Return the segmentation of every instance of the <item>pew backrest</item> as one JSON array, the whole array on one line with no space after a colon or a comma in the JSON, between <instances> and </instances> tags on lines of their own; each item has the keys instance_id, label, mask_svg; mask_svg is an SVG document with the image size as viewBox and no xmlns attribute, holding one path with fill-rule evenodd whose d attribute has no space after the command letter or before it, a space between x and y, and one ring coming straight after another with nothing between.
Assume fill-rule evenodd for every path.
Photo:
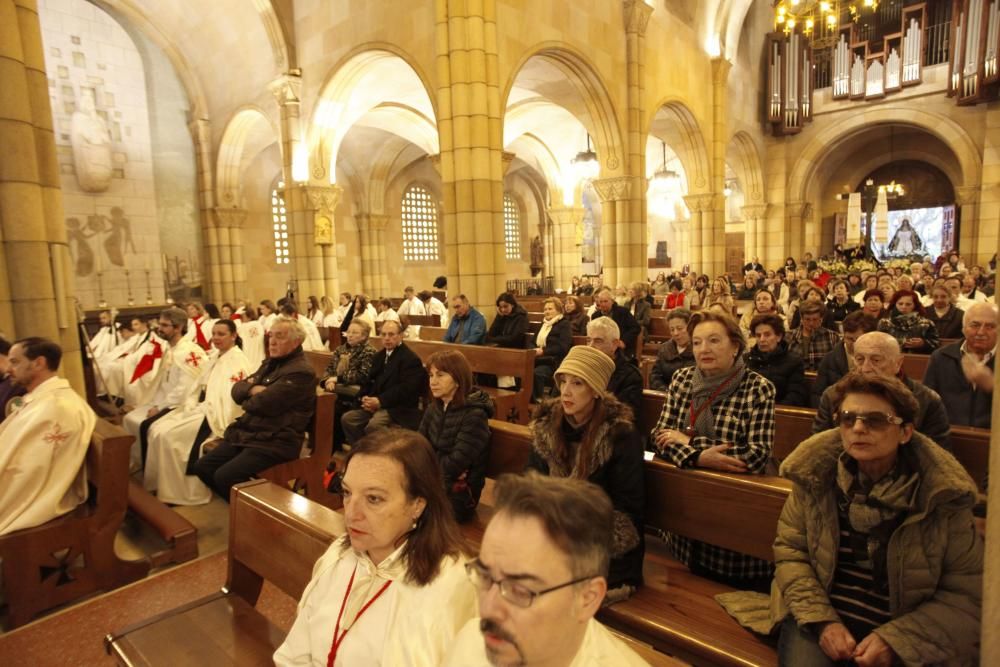
<instances>
[{"instance_id":1,"label":"pew backrest","mask_svg":"<svg viewBox=\"0 0 1000 667\"><path fill-rule=\"evenodd\" d=\"M512 424L504 421L490 420L489 425L491 431L490 448L490 456L486 476L491 479L495 479L503 474L510 473L517 474L523 472L527 465L530 455L532 439L530 430L527 426L519 424Z\"/></svg>"}]
</instances>

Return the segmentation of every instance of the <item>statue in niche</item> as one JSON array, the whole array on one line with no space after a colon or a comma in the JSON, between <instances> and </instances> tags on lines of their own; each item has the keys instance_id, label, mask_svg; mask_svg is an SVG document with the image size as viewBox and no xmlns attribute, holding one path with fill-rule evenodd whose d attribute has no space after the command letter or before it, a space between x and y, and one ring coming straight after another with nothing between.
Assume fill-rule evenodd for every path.
<instances>
[{"instance_id":1,"label":"statue in niche","mask_svg":"<svg viewBox=\"0 0 1000 667\"><path fill-rule=\"evenodd\" d=\"M912 226L909 219L904 218L899 229L897 230L889 244L887 249L890 256L904 257L919 253L923 247L923 243L917 232Z\"/></svg>"},{"instance_id":2,"label":"statue in niche","mask_svg":"<svg viewBox=\"0 0 1000 667\"><path fill-rule=\"evenodd\" d=\"M540 236L535 236L531 242L531 266L536 267L540 267L544 265L544 248Z\"/></svg>"},{"instance_id":3,"label":"statue in niche","mask_svg":"<svg viewBox=\"0 0 1000 667\"><path fill-rule=\"evenodd\" d=\"M333 224L329 217L322 215L315 216L314 235L314 242L318 245L329 245L333 243Z\"/></svg>"},{"instance_id":4,"label":"statue in niche","mask_svg":"<svg viewBox=\"0 0 1000 667\"><path fill-rule=\"evenodd\" d=\"M79 107L72 115L70 131L74 165L77 181L82 191L95 193L106 191L110 186L112 175L112 150L110 133L105 120L97 115L93 89L82 88Z\"/></svg>"},{"instance_id":5,"label":"statue in niche","mask_svg":"<svg viewBox=\"0 0 1000 667\"><path fill-rule=\"evenodd\" d=\"M87 234L87 227L82 226L78 218L72 217L65 220L69 248L74 265L75 274L79 277L84 277L93 273L95 258L94 253L88 240L96 234L92 231Z\"/></svg>"}]
</instances>

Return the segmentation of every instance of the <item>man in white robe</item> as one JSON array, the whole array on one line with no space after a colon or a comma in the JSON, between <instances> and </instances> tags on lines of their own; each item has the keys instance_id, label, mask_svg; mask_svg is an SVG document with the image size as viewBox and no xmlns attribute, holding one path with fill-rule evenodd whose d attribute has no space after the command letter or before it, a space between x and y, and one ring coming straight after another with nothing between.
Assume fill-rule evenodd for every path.
<instances>
[{"instance_id":1,"label":"man in white robe","mask_svg":"<svg viewBox=\"0 0 1000 667\"><path fill-rule=\"evenodd\" d=\"M209 317L206 313L202 304L196 301L187 304L187 313L189 318L185 337L197 343L203 350L207 352L211 350L211 333L213 324L216 320Z\"/></svg>"},{"instance_id":2,"label":"man in white robe","mask_svg":"<svg viewBox=\"0 0 1000 667\"><path fill-rule=\"evenodd\" d=\"M197 344L183 335L183 327L187 319L184 312L177 308L169 308L161 312L158 324L159 333L169 346L162 353L152 395L148 401L136 406L126 414L123 420L124 429L137 438L132 450L132 467L136 468L142 465L148 443L146 437L149 426L182 403L192 386L204 372L207 360L206 352Z\"/></svg>"},{"instance_id":3,"label":"man in white robe","mask_svg":"<svg viewBox=\"0 0 1000 667\"><path fill-rule=\"evenodd\" d=\"M448 309L442 302L431 294L430 291L425 290L418 295L422 301L427 315L440 315L440 327L448 328Z\"/></svg>"},{"instance_id":4,"label":"man in white robe","mask_svg":"<svg viewBox=\"0 0 1000 667\"><path fill-rule=\"evenodd\" d=\"M126 360L140 348L148 338L149 334L147 325L141 317L134 317L128 328L123 327L120 332L123 338L122 342L110 352L99 359L101 373L109 396L123 399L125 395L125 387L130 377L125 377L125 368Z\"/></svg>"},{"instance_id":5,"label":"man in white robe","mask_svg":"<svg viewBox=\"0 0 1000 667\"><path fill-rule=\"evenodd\" d=\"M142 342L138 344L134 352L125 358L123 362L123 375L125 383L124 391L125 405L132 406L148 403L155 389L163 353L167 347L167 343L157 335L155 329L158 325L158 320L154 319L147 326L147 332L140 337Z\"/></svg>"},{"instance_id":6,"label":"man in white robe","mask_svg":"<svg viewBox=\"0 0 1000 667\"><path fill-rule=\"evenodd\" d=\"M425 315L425 309L422 301L416 297L413 286L407 286L404 290L404 298L398 310L398 316L421 315Z\"/></svg>"},{"instance_id":7,"label":"man in white robe","mask_svg":"<svg viewBox=\"0 0 1000 667\"><path fill-rule=\"evenodd\" d=\"M26 388L28 394L14 400L10 416L0 424L0 535L39 525L71 511L87 498L85 459L97 417L83 399L57 373L63 352L57 344L41 338L28 338L15 343L10 350L11 375L16 383Z\"/></svg>"},{"instance_id":8,"label":"man in white robe","mask_svg":"<svg viewBox=\"0 0 1000 667\"><path fill-rule=\"evenodd\" d=\"M183 405L155 422L148 431L148 451L144 474L144 483L147 490L156 492L162 502L177 505L195 505L208 503L212 496L211 490L192 473L188 474L200 454L201 446L210 439L221 438L227 426L244 412L231 397L232 386L250 375L254 369L243 352L236 344L237 330L234 322L222 320L216 322L212 332L213 352L203 375L192 387ZM198 402L203 389L205 398Z\"/></svg>"},{"instance_id":9,"label":"man in white robe","mask_svg":"<svg viewBox=\"0 0 1000 667\"><path fill-rule=\"evenodd\" d=\"M391 301L388 299L380 299L376 307L377 313L375 318L375 322L393 321L400 322L399 314L391 308Z\"/></svg>"},{"instance_id":10,"label":"man in white robe","mask_svg":"<svg viewBox=\"0 0 1000 667\"><path fill-rule=\"evenodd\" d=\"M100 328L96 334L90 339L90 350L94 358L99 358L105 355L120 343L119 335L110 311L103 311L99 313Z\"/></svg>"}]
</instances>

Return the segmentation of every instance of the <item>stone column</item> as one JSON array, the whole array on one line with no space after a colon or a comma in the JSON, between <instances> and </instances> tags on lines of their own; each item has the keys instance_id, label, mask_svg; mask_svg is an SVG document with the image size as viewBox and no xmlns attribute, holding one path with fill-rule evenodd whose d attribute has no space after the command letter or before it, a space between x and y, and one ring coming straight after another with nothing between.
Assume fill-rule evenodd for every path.
<instances>
[{"instance_id":1,"label":"stone column","mask_svg":"<svg viewBox=\"0 0 1000 667\"><path fill-rule=\"evenodd\" d=\"M246 284L245 277L245 270L242 259L242 241L240 231L245 223L248 213L246 209L236 208L215 207L214 211L215 217L219 259L218 274L221 287L220 301L230 300L234 301L245 297Z\"/></svg>"},{"instance_id":2,"label":"stone column","mask_svg":"<svg viewBox=\"0 0 1000 667\"><path fill-rule=\"evenodd\" d=\"M625 225L631 193L633 179L627 176L594 180L592 183L601 201L600 245L602 258L603 285L616 287L622 279L632 280L628 275L628 245L625 236L627 229Z\"/></svg>"},{"instance_id":3,"label":"stone column","mask_svg":"<svg viewBox=\"0 0 1000 667\"><path fill-rule=\"evenodd\" d=\"M492 312L496 295L503 290L506 264L503 223L503 147L496 17L496 0L479 0L467 3L435 0L436 88L442 185L445 250L450 294L465 293L473 304L487 314Z\"/></svg>"},{"instance_id":4,"label":"stone column","mask_svg":"<svg viewBox=\"0 0 1000 667\"><path fill-rule=\"evenodd\" d=\"M645 100L645 64L646 58L645 33L653 8L643 0L623 0L623 16L626 35L627 121L626 163L627 173L632 180L632 184L625 218L618 219L616 234L616 261L619 268L619 280L631 282L645 278L648 272L647 251L648 226L646 197L647 189L645 174L646 165L645 152L647 134Z\"/></svg>"},{"instance_id":5,"label":"stone column","mask_svg":"<svg viewBox=\"0 0 1000 667\"><path fill-rule=\"evenodd\" d=\"M705 238L703 257L711 268L709 275L715 277L724 273L726 265L726 241L725 218L726 198L722 195L725 185L726 155L728 140L728 77L732 64L721 56L711 60L713 94L712 105L712 136L711 147L712 173L712 188L719 196L713 198L706 227L711 230L710 235Z\"/></svg>"},{"instance_id":6,"label":"stone column","mask_svg":"<svg viewBox=\"0 0 1000 667\"><path fill-rule=\"evenodd\" d=\"M337 268L335 225L335 211L344 190L336 185L321 186L309 185L299 185L290 189L296 206L295 224L290 226L291 256L296 268L293 274L298 283L298 299L310 295L334 297L339 291Z\"/></svg>"},{"instance_id":7,"label":"stone column","mask_svg":"<svg viewBox=\"0 0 1000 667\"><path fill-rule=\"evenodd\" d=\"M742 206L742 211L746 226L745 237L746 261L749 262L755 256L760 257L765 267L770 266L763 261L766 255L766 220L768 205L764 204Z\"/></svg>"},{"instance_id":8,"label":"stone column","mask_svg":"<svg viewBox=\"0 0 1000 667\"><path fill-rule=\"evenodd\" d=\"M385 247L384 233L390 217L385 215L362 213L355 216L361 237L362 279L365 292L371 299L389 295L388 284L388 268Z\"/></svg>"},{"instance_id":9,"label":"stone column","mask_svg":"<svg viewBox=\"0 0 1000 667\"><path fill-rule=\"evenodd\" d=\"M785 256L800 258L807 249L804 244L805 232L805 226L812 216L813 208L811 203L794 202L787 203L785 208L786 216L786 240ZM816 257L818 249L809 249Z\"/></svg>"},{"instance_id":10,"label":"stone column","mask_svg":"<svg viewBox=\"0 0 1000 667\"><path fill-rule=\"evenodd\" d=\"M979 217L980 189L979 185L955 187L956 204L960 207L960 236L956 240L961 255L969 266L979 263L979 235L981 228ZM984 261L988 261L992 253L988 253Z\"/></svg>"},{"instance_id":11,"label":"stone column","mask_svg":"<svg viewBox=\"0 0 1000 667\"><path fill-rule=\"evenodd\" d=\"M554 246L549 254L556 288L570 289L572 276L579 274L581 260L580 248L577 244L577 226L581 224L585 210L581 207L565 207L563 208L549 208L548 213L551 220L552 234L554 241Z\"/></svg>"},{"instance_id":12,"label":"stone column","mask_svg":"<svg viewBox=\"0 0 1000 667\"><path fill-rule=\"evenodd\" d=\"M674 244L669 250L669 255L671 259L672 270L680 270L684 264L688 263L688 256L690 245L689 235L690 233L690 224L689 220L679 219L675 219L672 224L674 232Z\"/></svg>"},{"instance_id":13,"label":"stone column","mask_svg":"<svg viewBox=\"0 0 1000 667\"><path fill-rule=\"evenodd\" d=\"M707 247L712 243L711 237L712 231L711 227L712 209L715 197L711 194L684 195L684 200L691 214L689 236L689 264L700 274L707 274L714 278L716 274L712 271L711 249Z\"/></svg>"},{"instance_id":14,"label":"stone column","mask_svg":"<svg viewBox=\"0 0 1000 667\"><path fill-rule=\"evenodd\" d=\"M0 100L0 144L5 152L0 165L0 329L11 339L40 335L59 343L64 352L61 373L80 394L85 392L75 310L61 188L39 20L35 0L0 0Z\"/></svg>"},{"instance_id":15,"label":"stone column","mask_svg":"<svg viewBox=\"0 0 1000 667\"><path fill-rule=\"evenodd\" d=\"M211 124L207 118L198 118L188 124L193 139L196 161L196 173L199 207L199 217L203 233L204 269L204 300L221 300L223 291L219 268L221 264L220 245L214 214L215 202L213 180L214 169L213 165Z\"/></svg>"},{"instance_id":16,"label":"stone column","mask_svg":"<svg viewBox=\"0 0 1000 667\"><path fill-rule=\"evenodd\" d=\"M1000 664L1000 634L994 630L1000 626L1000 494L995 491L987 497L986 537L983 582L984 586L981 622L981 644L980 665L991 665ZM1000 429L993 429L990 436L989 477L993 481L1000 479ZM995 372L993 397L992 424L1000 424L1000 373ZM992 247L995 253L998 249L998 243L994 243Z\"/></svg>"}]
</instances>

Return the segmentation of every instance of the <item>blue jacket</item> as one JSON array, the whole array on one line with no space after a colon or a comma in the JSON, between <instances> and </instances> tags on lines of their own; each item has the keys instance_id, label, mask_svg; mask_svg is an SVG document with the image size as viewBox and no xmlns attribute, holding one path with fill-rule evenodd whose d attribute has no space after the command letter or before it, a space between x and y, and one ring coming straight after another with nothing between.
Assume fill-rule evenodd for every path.
<instances>
[{"instance_id":1,"label":"blue jacket","mask_svg":"<svg viewBox=\"0 0 1000 667\"><path fill-rule=\"evenodd\" d=\"M483 345L485 342L487 329L485 317L477 310L470 306L469 312L464 318L460 318L456 315L451 318L448 329L444 337L444 342L453 343L459 342L463 344L474 345ZM457 341L459 325L463 325L461 340Z\"/></svg>"}]
</instances>

